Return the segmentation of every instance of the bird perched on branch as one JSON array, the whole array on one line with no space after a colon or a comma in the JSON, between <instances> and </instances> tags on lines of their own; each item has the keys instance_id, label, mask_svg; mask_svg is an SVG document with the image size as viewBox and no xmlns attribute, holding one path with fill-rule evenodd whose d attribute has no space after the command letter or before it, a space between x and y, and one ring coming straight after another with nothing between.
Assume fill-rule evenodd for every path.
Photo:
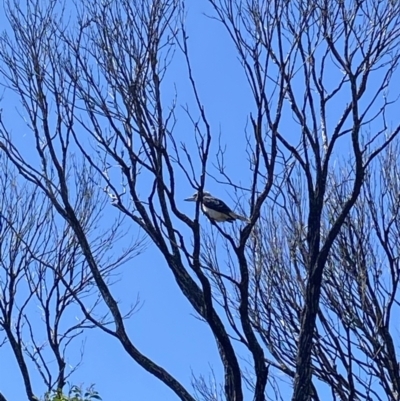
<instances>
[{"instance_id":1,"label":"bird perched on branch","mask_svg":"<svg viewBox=\"0 0 400 401\"><path fill-rule=\"evenodd\" d=\"M237 214L234 212L221 200L212 196L209 192L203 191L202 195L198 192L191 197L184 200L196 202L200 197L200 202L201 208L204 214L213 222L229 222L231 223L237 219L243 221L247 222L251 221L247 218Z\"/></svg>"}]
</instances>

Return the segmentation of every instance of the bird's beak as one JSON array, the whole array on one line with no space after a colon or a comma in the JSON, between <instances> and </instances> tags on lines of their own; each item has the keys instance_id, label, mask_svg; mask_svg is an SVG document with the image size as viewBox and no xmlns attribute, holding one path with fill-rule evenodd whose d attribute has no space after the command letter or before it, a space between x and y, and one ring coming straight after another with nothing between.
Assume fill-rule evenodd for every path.
<instances>
[{"instance_id":1,"label":"bird's beak","mask_svg":"<svg viewBox=\"0 0 400 401\"><path fill-rule=\"evenodd\" d=\"M186 201L192 201L192 202L196 200L194 196L184 199Z\"/></svg>"}]
</instances>

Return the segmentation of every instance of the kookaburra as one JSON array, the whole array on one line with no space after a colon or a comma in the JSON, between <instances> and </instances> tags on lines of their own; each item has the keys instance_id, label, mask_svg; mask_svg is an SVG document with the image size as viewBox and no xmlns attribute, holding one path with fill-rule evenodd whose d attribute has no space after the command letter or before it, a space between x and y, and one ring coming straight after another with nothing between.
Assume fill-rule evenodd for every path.
<instances>
[{"instance_id":1,"label":"kookaburra","mask_svg":"<svg viewBox=\"0 0 400 401\"><path fill-rule=\"evenodd\" d=\"M212 196L209 192L203 191L200 201L201 208L204 214L213 222L232 222L238 219L247 222L251 221L247 218L239 215L234 212L221 200ZM201 196L200 193L196 193L191 197L184 200L187 201L191 201L196 202L199 196Z\"/></svg>"}]
</instances>

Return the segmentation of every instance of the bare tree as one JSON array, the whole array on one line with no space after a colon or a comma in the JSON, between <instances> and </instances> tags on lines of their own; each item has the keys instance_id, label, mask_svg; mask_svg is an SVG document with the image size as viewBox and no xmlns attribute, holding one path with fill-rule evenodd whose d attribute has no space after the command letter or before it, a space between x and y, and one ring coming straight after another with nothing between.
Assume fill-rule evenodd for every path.
<instances>
[{"instance_id":1,"label":"bare tree","mask_svg":"<svg viewBox=\"0 0 400 401\"><path fill-rule=\"evenodd\" d=\"M397 229L398 199L398 139L366 170L364 186L356 203L346 219L328 257L323 276L320 304L316 320L316 328L313 336L312 365L314 380L311 391L312 399L326 399L323 383L327 384L333 399L348 400L394 400L398 398L398 380L400 375L397 351L399 340L395 322L399 306L398 282L399 278ZM305 223L301 222L306 210L305 199L305 188L297 170L281 187L283 202L277 202L268 208L249 255L252 267L252 320L269 352L268 363L273 367L271 374L294 378L296 369L296 359L298 339L301 334L301 316L305 301L307 274L307 248ZM353 182L345 180L350 176L348 170L344 169L329 175L331 191L327 197L321 236L325 237L330 224L336 217L338 206L345 202Z\"/></svg>"},{"instance_id":2,"label":"bare tree","mask_svg":"<svg viewBox=\"0 0 400 401\"><path fill-rule=\"evenodd\" d=\"M254 401L282 398L276 378L268 369L278 369L294 384L293 401L319 399L319 388L312 381L313 375L329 385L333 399L378 399L379 393L360 375L355 378L354 364L368 368L353 356L352 330L343 309L352 288L340 288L342 274L354 285L367 277L361 256L349 272L340 267L347 252L351 254L349 226L355 225L352 210L373 216L376 210L355 208L365 182L375 160L399 134L400 124L393 125L390 113L398 98L392 87L400 56L400 6L397 2L365 1L256 1L208 0L212 18L222 22L234 45L255 104L248 114L249 125L245 133L250 181L244 185L230 177L224 161L224 133L216 135L200 97L189 52L184 0L112 1L77 5L75 24L66 25L64 16L56 12L56 0L44 4L31 0L23 10L18 3L8 5L7 11L13 35L3 35L0 48L0 70L8 88L20 95L22 111L34 141L36 162L28 162L12 137L9 127L1 120L1 149L25 179L37 186L73 234L95 284L112 316L113 328L98 320L82 301L78 293L73 296L88 321L115 337L138 364L167 385L182 401L196 398L170 373L139 351L127 334L122 313L103 275L95 244L85 228L71 183L77 171L71 169L74 153L101 183L113 205L157 246L183 294L212 331L224 369L223 397L230 401L243 401L245 383L250 386ZM236 196L244 196L251 215L251 223L229 230L216 225L211 232L200 229L200 195L193 220L182 212L176 189L178 179L201 194L211 176L235 190ZM187 68L187 82L195 98L194 105L185 107L185 116L177 110L178 98L164 99L165 79L175 50L181 52ZM369 378L385 376L384 388L388 398L399 394L395 352L386 323L379 332L389 356ZM371 305L376 326L356 330L371 334L396 298L392 295L390 305L369 300L349 315L355 316ZM196 381L198 398L209 400L222 398L202 377ZM186 116L193 124L192 140L180 139L175 125ZM235 343L239 342L247 349L249 360L244 366ZM364 353L374 359L382 344L375 342L375 347ZM331 318L336 314L341 320L344 330L338 331ZM338 158L345 148L351 153L344 163ZM340 357L347 379L333 361ZM211 148L218 142L220 150L214 158ZM376 232L379 238L379 218L373 218ZM285 132L288 120L292 121L290 133ZM228 257L221 260L220 245ZM393 289L398 278L393 272Z\"/></svg>"},{"instance_id":3,"label":"bare tree","mask_svg":"<svg viewBox=\"0 0 400 401\"><path fill-rule=\"evenodd\" d=\"M51 203L36 186L20 180L14 168L3 158L1 165L0 187L1 205L0 254L0 329L5 334L1 345L10 347L20 369L27 397L30 401L38 400L43 388L35 390L30 376L34 370L40 373L46 393L56 388L61 391L69 378L80 364L83 354L83 347L80 359L72 359L68 353L69 347L82 337L84 330L95 327L80 311L76 298L105 325L109 321L108 317L97 312L100 299L91 274L83 257L79 244L70 227L56 215ZM128 260L141 250L141 242L135 243L124 252L114 258L110 253L111 246L116 246L118 241L124 233L119 217L107 233L97 232L98 219L107 200L92 181L86 181L90 176L90 167L86 174L76 175L77 200L75 207L85 231L90 237L95 250L95 255L102 264L101 273L107 282L112 283L112 274L120 264Z\"/></svg>"},{"instance_id":4,"label":"bare tree","mask_svg":"<svg viewBox=\"0 0 400 401\"><path fill-rule=\"evenodd\" d=\"M262 77L271 84L284 89L286 98L298 127L299 141L293 141L281 133L277 134L279 141L299 167L295 170L304 191L293 187L291 175L287 176L286 194L277 195L276 201L283 200L285 209L291 217L291 229L295 228L292 250L297 253L306 274L296 274L297 278L306 282L302 291L304 297L292 319L296 336L285 333L285 344L296 350L296 367L294 371L294 389L293 400L307 400L316 391L312 389L312 347L324 271L333 244L350 211L360 194L367 166L398 134L400 127L388 128L387 112L398 94L389 92L389 85L399 63L399 4L370 1L360 2L245 2L211 1L220 21L226 26L235 43L250 76ZM333 170L339 141L345 141L353 152L346 181L333 182L329 179ZM333 192L332 185L341 193L341 201L336 204L328 219L324 217L328 196ZM374 128L369 140L363 134L372 124ZM346 100L341 107L334 101L343 94ZM337 118L332 121L330 115L331 110ZM258 73L250 75L254 65ZM261 62L261 55L265 54L265 61ZM285 322L289 316L282 313ZM273 95L268 101L273 105ZM337 79L331 79L334 73Z\"/></svg>"}]
</instances>

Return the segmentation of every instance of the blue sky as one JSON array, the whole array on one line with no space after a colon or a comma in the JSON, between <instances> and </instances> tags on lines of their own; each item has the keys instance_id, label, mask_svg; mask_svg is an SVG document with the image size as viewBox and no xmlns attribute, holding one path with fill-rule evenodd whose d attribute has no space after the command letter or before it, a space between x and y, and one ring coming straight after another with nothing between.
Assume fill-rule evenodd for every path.
<instances>
[{"instance_id":1,"label":"blue sky","mask_svg":"<svg viewBox=\"0 0 400 401\"><path fill-rule=\"evenodd\" d=\"M125 324L133 342L143 353L168 370L191 391L191 373L208 376L212 366L218 378L222 378L222 371L214 340L208 327L193 316L193 310L178 289L173 277L155 246L150 245L144 254L127 263L121 270L121 279L112 288L114 296L126 307L139 296L144 306ZM223 131L223 140L228 146L227 160L228 170L237 183L246 182L245 145L243 133L249 114L254 108L243 71L239 63L231 41L222 25L205 17L201 12L208 11L206 1L193 1L188 8L187 28L193 70L201 98L212 126L213 136ZM98 330L89 330L81 337L85 342L84 362L70 380L74 384L87 386L93 383L105 401L155 400L172 401L177 397L165 386L142 369L128 356L116 340ZM19 401L25 399L20 373L15 361L8 348L4 346L0 351L0 390L9 401ZM178 51L167 76L164 95L166 100L174 98L176 84L178 96L178 105L194 107L192 94L185 76L186 70L181 56ZM4 97L9 113L6 117L12 124L14 138L28 155L31 147L24 123L20 121L15 109L19 107L16 96L5 91ZM194 213L194 205L182 201L194 191L185 181L178 188L177 198L181 199L180 208L191 217ZM193 129L181 109L177 130L182 139L193 137ZM216 195L228 200L233 194L225 187L208 178L207 188ZM288 117L282 124L282 129L287 129L287 136L292 139L299 135L298 127ZM71 364L75 363L80 350L80 339L70 350ZM43 387L37 373L33 372L35 393L41 394ZM330 118L334 122L340 113L333 106ZM7 26L4 15L0 12L0 26ZM204 217L202 221L206 229L211 229ZM347 155L348 149L343 146L342 151ZM290 386L284 388L290 395ZM345 98L339 98L337 105ZM246 355L240 349L240 356ZM218 143L214 142L214 151ZM335 70L336 77L340 74Z\"/></svg>"}]
</instances>

